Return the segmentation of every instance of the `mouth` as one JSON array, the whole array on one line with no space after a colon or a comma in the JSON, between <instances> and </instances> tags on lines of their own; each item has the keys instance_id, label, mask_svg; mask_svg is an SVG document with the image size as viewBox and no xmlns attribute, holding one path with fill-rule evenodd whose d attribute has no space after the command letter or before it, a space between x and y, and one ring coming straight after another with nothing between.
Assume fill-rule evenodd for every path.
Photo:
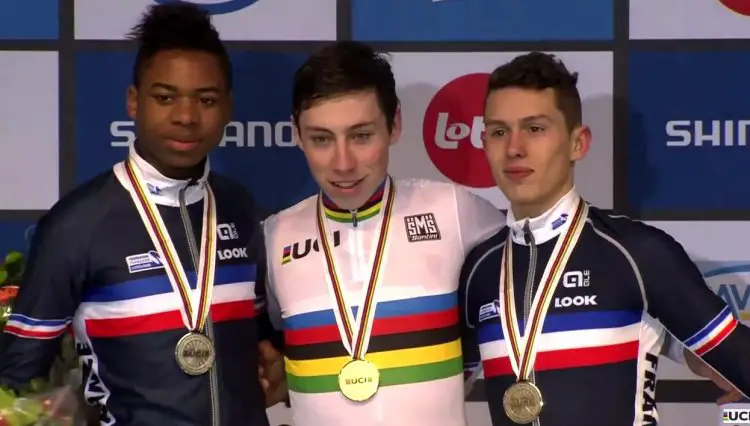
<instances>
[{"instance_id":1,"label":"mouth","mask_svg":"<svg viewBox=\"0 0 750 426\"><path fill-rule=\"evenodd\" d=\"M355 188L364 181L364 178L357 180L349 180L333 181L329 181L330 184L335 187L342 190L351 190Z\"/></svg>"},{"instance_id":2,"label":"mouth","mask_svg":"<svg viewBox=\"0 0 750 426\"><path fill-rule=\"evenodd\" d=\"M166 140L166 144L172 149L178 151L188 151L194 149L200 145L200 141L196 139L190 139L182 138L178 139L174 138L170 138Z\"/></svg>"},{"instance_id":3,"label":"mouth","mask_svg":"<svg viewBox=\"0 0 750 426\"><path fill-rule=\"evenodd\" d=\"M511 167L503 170L505 175L512 180L516 181L524 179L530 176L534 171L533 169L525 167Z\"/></svg>"}]
</instances>

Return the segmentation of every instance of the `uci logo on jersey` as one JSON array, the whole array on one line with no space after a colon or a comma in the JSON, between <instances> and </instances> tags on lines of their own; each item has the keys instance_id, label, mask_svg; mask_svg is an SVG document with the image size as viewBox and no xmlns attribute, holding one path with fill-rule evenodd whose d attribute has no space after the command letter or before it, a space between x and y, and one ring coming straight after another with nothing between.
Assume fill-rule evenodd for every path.
<instances>
[{"instance_id":1,"label":"uci logo on jersey","mask_svg":"<svg viewBox=\"0 0 750 426\"><path fill-rule=\"evenodd\" d=\"M204 0L200 1L181 1L184 3L188 3L200 6L203 9L211 15L216 15L232 13L248 7L259 1L257 0ZM152 0L156 3L161 5L176 2L173 0Z\"/></svg>"},{"instance_id":2,"label":"uci logo on jersey","mask_svg":"<svg viewBox=\"0 0 750 426\"><path fill-rule=\"evenodd\" d=\"M281 263L285 265L289 263L294 259L301 259L307 256L311 251L318 252L320 251L319 243L318 239L313 239L309 238L300 243L301 242L296 242L283 248ZM341 243L341 236L340 231L333 231L333 247L338 247Z\"/></svg>"}]
</instances>

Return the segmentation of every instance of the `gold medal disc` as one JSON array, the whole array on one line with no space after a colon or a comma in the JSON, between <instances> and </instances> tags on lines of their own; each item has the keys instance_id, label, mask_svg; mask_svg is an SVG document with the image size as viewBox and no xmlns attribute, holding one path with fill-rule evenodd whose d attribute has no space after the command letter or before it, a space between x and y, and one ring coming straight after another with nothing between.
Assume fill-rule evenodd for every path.
<instances>
[{"instance_id":1,"label":"gold medal disc","mask_svg":"<svg viewBox=\"0 0 750 426\"><path fill-rule=\"evenodd\" d=\"M215 359L215 352L213 344L209 338L202 334L193 332L187 334L180 339L176 346L175 353L176 359L179 366L184 372L190 375L196 376L204 374L210 370L214 363Z\"/></svg>"},{"instance_id":2,"label":"gold medal disc","mask_svg":"<svg viewBox=\"0 0 750 426\"><path fill-rule=\"evenodd\" d=\"M353 401L360 402L366 401L374 396L377 392L379 385L380 376L379 371L375 365L369 361L356 359L347 363L340 371L338 377L340 390L345 397Z\"/></svg>"},{"instance_id":3,"label":"gold medal disc","mask_svg":"<svg viewBox=\"0 0 750 426\"><path fill-rule=\"evenodd\" d=\"M507 389L503 397L503 406L507 417L517 424L527 424L531 423L538 418L543 406L543 401L541 391L532 383L525 381L521 381L515 383Z\"/></svg>"}]
</instances>

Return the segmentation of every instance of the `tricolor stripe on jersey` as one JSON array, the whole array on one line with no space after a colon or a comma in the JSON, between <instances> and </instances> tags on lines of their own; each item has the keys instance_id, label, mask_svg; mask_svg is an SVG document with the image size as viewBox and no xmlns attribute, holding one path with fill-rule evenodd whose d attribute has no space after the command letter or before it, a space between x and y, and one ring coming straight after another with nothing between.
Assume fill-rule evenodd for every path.
<instances>
[{"instance_id":1,"label":"tricolor stripe on jersey","mask_svg":"<svg viewBox=\"0 0 750 426\"><path fill-rule=\"evenodd\" d=\"M185 328L180 311L182 306L180 297L175 293L166 275L160 275L116 284L100 286L84 295L79 312L85 320L86 334L92 338L117 337L181 329ZM210 318L214 323L254 318L258 310L263 308L265 300L255 297L256 264L216 267ZM187 277L192 289L195 290L195 272L188 272Z\"/></svg>"},{"instance_id":2,"label":"tricolor stripe on jersey","mask_svg":"<svg viewBox=\"0 0 750 426\"><path fill-rule=\"evenodd\" d=\"M380 385L385 386L430 381L460 375L463 371L458 320L457 296L452 293L401 300L379 302L376 308L371 338L366 358L377 366L381 372ZM338 391L338 372L351 359L341 341L332 309L293 316L284 320L286 367L289 389L301 393L317 393Z\"/></svg>"},{"instance_id":3,"label":"tricolor stripe on jersey","mask_svg":"<svg viewBox=\"0 0 750 426\"><path fill-rule=\"evenodd\" d=\"M710 321L705 327L689 338L684 341L685 345L698 356L703 356L722 342L738 325L738 320L733 314L730 307L726 306L712 321Z\"/></svg>"},{"instance_id":4,"label":"tricolor stripe on jersey","mask_svg":"<svg viewBox=\"0 0 750 426\"><path fill-rule=\"evenodd\" d=\"M536 371L552 370L609 364L637 359L641 326L641 311L599 311L562 314L551 314L546 317L542 330L543 336L537 343L538 351L534 367ZM501 325L498 321L482 324L477 332L485 378L513 374Z\"/></svg>"},{"instance_id":5,"label":"tricolor stripe on jersey","mask_svg":"<svg viewBox=\"0 0 750 426\"><path fill-rule=\"evenodd\" d=\"M72 317L61 319L41 319L33 318L19 314L11 314L3 330L6 333L12 334L20 337L38 339L53 339L60 336L65 333L72 320Z\"/></svg>"}]
</instances>

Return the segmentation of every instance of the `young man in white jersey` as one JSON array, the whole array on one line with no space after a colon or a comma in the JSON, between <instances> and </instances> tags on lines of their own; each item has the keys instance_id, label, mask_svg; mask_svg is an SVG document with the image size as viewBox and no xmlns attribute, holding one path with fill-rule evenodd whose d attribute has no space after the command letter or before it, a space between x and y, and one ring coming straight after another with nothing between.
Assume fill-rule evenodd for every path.
<instances>
[{"instance_id":1,"label":"young man in white jersey","mask_svg":"<svg viewBox=\"0 0 750 426\"><path fill-rule=\"evenodd\" d=\"M510 202L507 227L471 251L463 268L460 292L465 323L464 352L467 364L481 361L493 426L520 424L555 426L606 424L610 426L654 426L659 420L655 402L658 361L671 334L689 348L692 369L698 355L715 372L711 378L724 377L747 395L750 390L750 366L742 359L750 350L750 331L739 323L728 306L705 285L702 276L679 243L657 228L620 216L611 216L584 201L575 191L573 175L575 162L585 157L591 142L591 131L582 124L581 100L576 86L578 77L552 56L534 51L498 68L491 74L485 108L485 151L497 183Z\"/></svg>"},{"instance_id":2,"label":"young man in white jersey","mask_svg":"<svg viewBox=\"0 0 750 426\"><path fill-rule=\"evenodd\" d=\"M466 254L479 242L498 231L504 223L504 215L489 202L451 184L422 180L393 180L388 174L389 148L398 141L402 125L393 73L387 60L364 44L343 41L314 54L296 73L293 94L293 116L295 134L322 192L268 219L264 222L269 274L268 290L272 292L269 308L279 328L284 330L287 380L295 426L345 425L378 426L465 426L459 318L456 289L461 265Z\"/></svg>"}]
</instances>

